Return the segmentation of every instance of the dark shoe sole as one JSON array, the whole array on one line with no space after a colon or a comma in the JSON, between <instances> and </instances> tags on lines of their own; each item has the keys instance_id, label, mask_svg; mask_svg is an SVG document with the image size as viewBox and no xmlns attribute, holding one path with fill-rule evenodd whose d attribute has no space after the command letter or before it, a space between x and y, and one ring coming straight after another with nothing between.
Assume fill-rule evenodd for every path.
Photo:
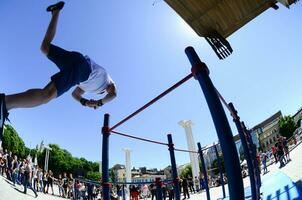
<instances>
[{"instance_id":1,"label":"dark shoe sole","mask_svg":"<svg viewBox=\"0 0 302 200\"><path fill-rule=\"evenodd\" d=\"M61 10L64 6L65 2L61 1L57 3L52 5L48 6L46 10L48 12L52 12L56 10Z\"/></svg>"}]
</instances>

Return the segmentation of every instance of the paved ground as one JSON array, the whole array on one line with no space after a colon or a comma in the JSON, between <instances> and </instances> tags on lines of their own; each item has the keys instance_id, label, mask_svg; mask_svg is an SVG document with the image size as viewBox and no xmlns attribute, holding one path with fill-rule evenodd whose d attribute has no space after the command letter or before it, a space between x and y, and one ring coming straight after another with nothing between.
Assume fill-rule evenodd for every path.
<instances>
[{"instance_id":1,"label":"paved ground","mask_svg":"<svg viewBox=\"0 0 302 200\"><path fill-rule=\"evenodd\" d=\"M281 171L287 175L296 183L302 187L302 143L292 150L290 156L292 160L283 168L279 169L279 164L273 164L268 167L269 172L263 176L268 176L272 173L277 171ZM22 194L23 187L18 185L15 187L8 181L4 178L0 176L0 200L29 200L34 199L34 193L30 190L28 190L28 194ZM211 199L218 199L222 197L222 191L221 187L210 188ZM54 200L63 199L56 196L46 195L42 193L38 193L39 195L37 199L44 200ZM206 199L206 194L204 192L197 194L192 194L190 199L195 200ZM249 186L249 178L244 178L244 185L245 187ZM58 194L58 190L56 186L54 186L55 194ZM227 193L227 184L225 187Z\"/></svg>"},{"instance_id":2,"label":"paved ground","mask_svg":"<svg viewBox=\"0 0 302 200\"><path fill-rule=\"evenodd\" d=\"M268 167L268 173L263 176L268 176L272 173L279 171L283 172L284 173L292 179L292 181L296 183L302 190L302 143L301 143L293 149L290 154L291 160L286 166L280 169L279 168L279 163L277 164L273 164ZM210 191L211 199L218 199L222 197L222 191L221 187L217 187L215 188L211 188ZM199 194L191 195L191 200L195 200L206 199L206 195L204 191L203 193ZM242 181L244 181L244 187L246 187L250 186L249 178L246 178ZM225 185L226 190L227 192L227 185Z\"/></svg>"},{"instance_id":3,"label":"paved ground","mask_svg":"<svg viewBox=\"0 0 302 200\"><path fill-rule=\"evenodd\" d=\"M27 194L24 194L23 191L23 186L18 185L14 186L11 183L11 182L4 178L5 177L0 176L0 200L30 200L34 199L41 200L57 200L62 199L62 198L55 196L50 195L41 193L38 193L38 197L36 198L35 199L35 195L31 190L27 190ZM54 186L54 191L57 195L58 193L58 191L56 186Z\"/></svg>"}]
</instances>

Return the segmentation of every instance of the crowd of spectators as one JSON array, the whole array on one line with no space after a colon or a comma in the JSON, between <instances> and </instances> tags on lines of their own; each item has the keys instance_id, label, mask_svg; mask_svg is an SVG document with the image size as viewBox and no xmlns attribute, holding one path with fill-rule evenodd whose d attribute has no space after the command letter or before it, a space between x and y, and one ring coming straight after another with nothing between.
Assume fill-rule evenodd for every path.
<instances>
[{"instance_id":1,"label":"crowd of spectators","mask_svg":"<svg viewBox=\"0 0 302 200\"><path fill-rule=\"evenodd\" d=\"M73 178L72 174L62 173L55 178L52 170L46 171L37 165L31 163L31 159L18 159L17 156L5 150L0 152L0 174L8 180L14 186L18 185L23 186L23 191L26 195L28 189L32 190L36 197L41 193L59 196L63 198L74 199L78 200L82 199L93 200L97 200L102 199L102 188L98 182L87 181ZM130 185L128 194L126 185L113 185L110 191L111 199L120 200L125 199L122 197L129 194L132 200L152 198L150 199L152 200L156 199L156 191L157 187L155 183L148 185L144 184ZM183 177L179 179L179 192L183 195L184 199L190 198L190 194L200 192L205 189L205 182L202 176L193 178L189 177ZM164 200L168 199L171 200L175 199L175 191L173 182L166 183L162 182L161 189ZM209 185L212 187L218 186L219 178L210 178ZM53 187L57 187L55 191Z\"/></svg>"},{"instance_id":2,"label":"crowd of spectators","mask_svg":"<svg viewBox=\"0 0 302 200\"><path fill-rule=\"evenodd\" d=\"M291 161L290 157L289 142L290 141L292 141L295 146L297 142L297 141L294 135L290 140L288 140L284 137L278 137L278 138L275 144L271 147L271 151L266 151L268 152L262 151L260 151L257 156L257 158L259 165L263 170L263 174L265 174L268 172L267 167L267 165L271 159L276 165L279 161L279 168L281 168Z\"/></svg>"},{"instance_id":3,"label":"crowd of spectators","mask_svg":"<svg viewBox=\"0 0 302 200\"><path fill-rule=\"evenodd\" d=\"M187 177L181 177L179 180L179 191L180 193L183 197L183 199L189 199L191 194L202 192L205 188L205 182L202 176L198 177L192 178L189 176ZM150 199L152 200L157 199L157 185L156 183L152 183L150 184L137 184L131 185L129 186L130 190L130 199L132 200L145 199ZM161 192L163 200L174 200L175 198L175 188L174 183L170 181L171 182L161 182L160 187ZM111 194L112 199L121 200L123 199L123 194L127 194L126 190L122 190L128 186L124 185L114 185L114 187L112 187Z\"/></svg>"},{"instance_id":4,"label":"crowd of spectators","mask_svg":"<svg viewBox=\"0 0 302 200\"><path fill-rule=\"evenodd\" d=\"M36 197L38 196L38 193L42 193L46 194L55 195L65 198L72 198L74 195L74 182L72 174L69 174L69 177L65 172L63 175L59 175L58 178L55 178L53 172L50 170L46 171L31 162L31 158L21 159L6 150L2 150L4 151L0 151L0 174L4 177L14 186L18 185L23 186L23 191L26 195L28 189L32 190ZM54 184L58 189L59 193L57 194L54 193Z\"/></svg>"},{"instance_id":5,"label":"crowd of spectators","mask_svg":"<svg viewBox=\"0 0 302 200\"><path fill-rule=\"evenodd\" d=\"M100 185L100 181L98 182L89 181L81 179L74 179L72 174L62 173L55 178L53 172L50 170L46 171L37 165L31 163L31 159L21 159L6 150L4 150L0 152L0 174L8 180L14 186L18 185L23 186L23 191L26 195L28 189L32 190L36 197L41 193L58 196L64 198L79 200L100 200L102 195L102 188ZM110 192L111 199L116 200L123 200L125 195L130 195L130 200L147 199L156 200L157 185L154 183L150 184L138 184L130 185L127 191L127 185L112 185ZM275 163L280 163L280 168L284 166L290 161L288 140L283 137L279 137L276 143L272 148L271 153L260 151L257 156L260 167L262 163L263 172L267 174L267 163L271 156ZM193 178L188 176L179 178L179 192L183 195L183 199L190 198L190 194L202 192L205 188L205 179L201 176ZM174 182L162 182L160 187L162 194L162 199L164 200L168 199L171 200L175 199ZM222 184L219 176L209 176L208 181L209 187L216 187ZM243 170L243 177L247 176L246 170ZM228 183L225 175L224 177L224 183Z\"/></svg>"}]
</instances>

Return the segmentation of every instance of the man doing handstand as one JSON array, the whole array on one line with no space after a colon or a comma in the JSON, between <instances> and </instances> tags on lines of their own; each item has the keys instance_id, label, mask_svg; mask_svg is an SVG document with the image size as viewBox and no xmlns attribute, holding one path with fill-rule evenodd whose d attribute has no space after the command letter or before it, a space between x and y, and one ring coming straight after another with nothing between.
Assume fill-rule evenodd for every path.
<instances>
[{"instance_id":1,"label":"man doing handstand","mask_svg":"<svg viewBox=\"0 0 302 200\"><path fill-rule=\"evenodd\" d=\"M115 84L105 69L95 63L92 59L87 56L83 56L81 53L73 51L68 51L56 46L51 43L55 35L60 11L64 6L64 2L62 1L48 7L47 11L51 12L52 16L46 33L41 45L41 50L50 60L56 64L59 69L59 72L52 76L50 82L42 89L31 89L22 93L9 95L0 94L0 137L2 134L3 124L7 118L9 110L17 108L29 108L38 106L47 103L53 99L60 96L74 86L77 86L72 93L73 98L85 106L93 108L97 108L107 103L116 97L116 88ZM85 92L92 92L98 94L106 93L104 98L97 100L89 100L82 97Z\"/></svg>"}]
</instances>

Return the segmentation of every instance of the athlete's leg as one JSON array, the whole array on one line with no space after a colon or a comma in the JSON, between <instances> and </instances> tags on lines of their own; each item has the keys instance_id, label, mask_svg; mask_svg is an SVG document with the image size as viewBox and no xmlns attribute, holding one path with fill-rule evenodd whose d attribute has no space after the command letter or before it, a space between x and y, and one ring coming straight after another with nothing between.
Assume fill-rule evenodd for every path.
<instances>
[{"instance_id":1,"label":"athlete's leg","mask_svg":"<svg viewBox=\"0 0 302 200\"><path fill-rule=\"evenodd\" d=\"M42 89L31 89L21 93L10 95L5 96L6 105L7 109L8 110L16 108L29 108L38 106L44 104L57 97L57 90L54 83L51 81L49 84Z\"/></svg>"},{"instance_id":2,"label":"athlete's leg","mask_svg":"<svg viewBox=\"0 0 302 200\"><path fill-rule=\"evenodd\" d=\"M56 31L57 24L59 16L59 14L60 10L55 10L53 11L52 12L52 16L45 35L41 45L41 51L46 55L48 55L50 45L55 35Z\"/></svg>"}]
</instances>

